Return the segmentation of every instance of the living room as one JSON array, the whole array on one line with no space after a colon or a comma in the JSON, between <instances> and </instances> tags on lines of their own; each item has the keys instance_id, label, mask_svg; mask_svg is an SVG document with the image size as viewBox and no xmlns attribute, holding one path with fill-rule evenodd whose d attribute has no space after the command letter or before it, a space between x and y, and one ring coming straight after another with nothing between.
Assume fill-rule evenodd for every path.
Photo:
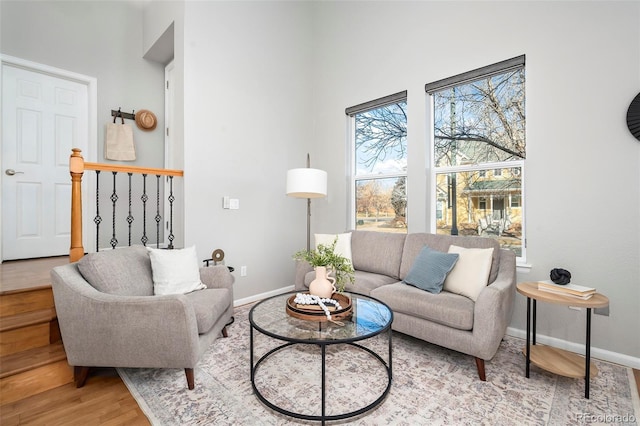
<instances>
[{"instance_id":1,"label":"living room","mask_svg":"<svg viewBox=\"0 0 640 426\"><path fill-rule=\"evenodd\" d=\"M171 168L184 169L184 232L177 235L177 246L195 245L202 260L215 248L224 248L227 265L247 266L246 276L235 273L234 295L238 304L253 301L292 285L295 266L290 256L305 245L305 203L285 196L285 171L303 166L309 152L312 166L328 172L328 197L313 202L312 232L335 233L354 228L349 210L347 107L406 90L408 109L408 147L407 184L409 232L433 232L429 148L429 104L425 84L525 54L526 58L527 159L525 180L526 258L518 267L518 282L546 279L552 267L570 269L576 283L594 287L610 299L609 315L593 316L592 356L640 369L640 310L640 144L628 131L625 120L627 108L640 89L640 4L634 1L570 2L393 2L195 2L22 2L2 1L0 53L97 78L97 123L88 161L102 161L104 129L113 108L155 110L159 129L163 129L165 63L143 58L161 47L156 43L171 28L175 88ZM584 313L540 304L538 332L558 345L574 350L582 346ZM136 166L165 167L163 131L138 135ZM508 334L524 337L526 310L525 298L518 296ZM222 207L223 196L240 199L240 210L229 210Z\"/></svg>"}]
</instances>

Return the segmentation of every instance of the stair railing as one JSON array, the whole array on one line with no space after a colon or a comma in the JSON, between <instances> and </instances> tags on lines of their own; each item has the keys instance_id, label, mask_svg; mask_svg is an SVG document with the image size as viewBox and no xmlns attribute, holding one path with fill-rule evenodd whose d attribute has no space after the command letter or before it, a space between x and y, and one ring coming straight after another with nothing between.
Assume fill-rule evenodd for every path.
<instances>
[{"instance_id":1,"label":"stair railing","mask_svg":"<svg viewBox=\"0 0 640 426\"><path fill-rule=\"evenodd\" d=\"M146 193L146 176L156 176L157 180L156 198L157 208L154 219L156 223L156 244L159 244L159 225L162 218L159 211L160 195L159 186L160 176L167 176L170 184L169 195L167 199L169 203L168 237L169 243L167 248L173 248L173 204L175 200L173 193L173 177L183 177L184 173L180 170L149 168L116 164L85 162L80 149L73 148L69 163L69 168L72 182L71 197L71 242L69 256L71 262L77 261L84 256L85 250L83 245L82 190L82 180L85 169L96 171L96 215L93 221L96 226L96 251L99 251L99 227L102 219L99 213L99 192L99 174L103 171L112 173L114 186L111 198L113 205L113 232L110 243L114 250L118 243L116 238L115 223L116 202L118 198L116 191L116 173L126 173L129 177L129 213L126 219L129 226L129 240L127 244L131 245L131 226L133 219L131 212L132 199L131 194L131 179L134 174L141 175L143 179L144 191L141 198L144 206L143 233L141 241L145 246L148 240L146 233L146 204L148 197Z\"/></svg>"}]
</instances>

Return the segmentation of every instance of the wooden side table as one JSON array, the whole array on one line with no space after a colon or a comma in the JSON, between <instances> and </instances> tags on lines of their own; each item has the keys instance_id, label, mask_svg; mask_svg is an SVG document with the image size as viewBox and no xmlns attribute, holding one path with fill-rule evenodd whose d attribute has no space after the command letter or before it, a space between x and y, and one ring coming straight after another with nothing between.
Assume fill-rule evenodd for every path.
<instances>
[{"instance_id":1,"label":"wooden side table","mask_svg":"<svg viewBox=\"0 0 640 426\"><path fill-rule=\"evenodd\" d=\"M590 298L586 300L539 290L537 282L524 282L517 284L517 291L527 298L527 323L526 346L524 350L526 357L526 378L530 377L530 363L532 362L539 367L556 374L568 377L585 379L585 398L589 399L589 390L590 378L597 376L597 369L590 359L591 321L591 309L596 308L601 308L609 305L609 298L597 292ZM575 353L548 346L536 345L536 304L538 300L549 303L586 308L586 329L585 358ZM530 307L533 299L533 311Z\"/></svg>"}]
</instances>

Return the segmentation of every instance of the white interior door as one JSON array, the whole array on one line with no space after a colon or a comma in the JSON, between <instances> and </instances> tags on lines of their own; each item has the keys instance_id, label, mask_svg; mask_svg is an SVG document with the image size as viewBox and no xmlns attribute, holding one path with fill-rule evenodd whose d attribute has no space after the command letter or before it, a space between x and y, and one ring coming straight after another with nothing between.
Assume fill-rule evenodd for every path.
<instances>
[{"instance_id":1,"label":"white interior door","mask_svg":"<svg viewBox=\"0 0 640 426\"><path fill-rule=\"evenodd\" d=\"M51 256L68 254L70 243L70 202L71 186L68 165L71 148L76 147L86 152L88 143L87 138L89 125L88 88L85 84L3 63L2 70L2 259L7 260Z\"/></svg>"}]
</instances>

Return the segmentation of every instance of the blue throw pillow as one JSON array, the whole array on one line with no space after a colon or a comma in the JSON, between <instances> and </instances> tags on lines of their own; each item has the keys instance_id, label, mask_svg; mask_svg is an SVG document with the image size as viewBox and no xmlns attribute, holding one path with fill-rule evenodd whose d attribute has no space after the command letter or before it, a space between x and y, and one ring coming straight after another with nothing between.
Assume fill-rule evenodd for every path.
<instances>
[{"instance_id":1,"label":"blue throw pillow","mask_svg":"<svg viewBox=\"0 0 640 426\"><path fill-rule=\"evenodd\" d=\"M437 294L441 292L445 279L456 263L459 257L459 254L445 253L431 249L425 245L414 262L409 272L403 281L407 284L414 286L432 293Z\"/></svg>"}]
</instances>

